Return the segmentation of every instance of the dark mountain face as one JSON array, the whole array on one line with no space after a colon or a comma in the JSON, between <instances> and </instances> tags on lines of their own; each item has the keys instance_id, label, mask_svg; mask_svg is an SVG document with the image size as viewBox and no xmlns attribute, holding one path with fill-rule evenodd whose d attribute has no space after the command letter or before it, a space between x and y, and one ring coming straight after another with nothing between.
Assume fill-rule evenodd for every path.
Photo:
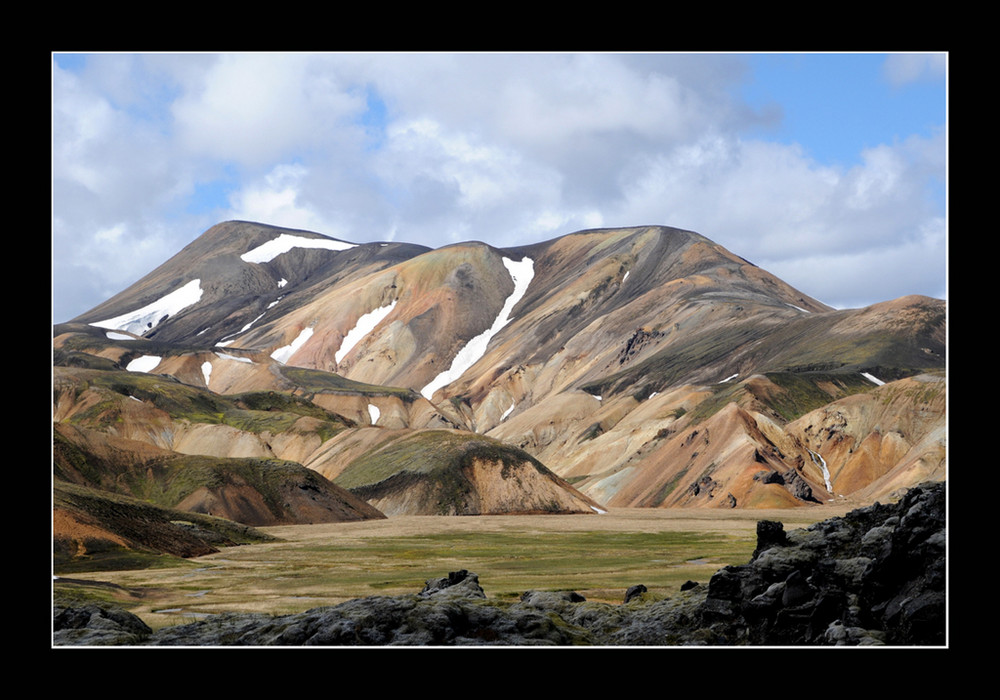
<instances>
[{"instance_id":1,"label":"dark mountain face","mask_svg":"<svg viewBox=\"0 0 1000 700\"><path fill-rule=\"evenodd\" d=\"M283 459L302 464L334 482L355 462L376 470L407 461L405 450L392 461L372 459L393 438L435 429L480 435L526 453L555 477L558 489L580 492L566 502L631 506L778 507L857 497L871 500L916 478L944 478L945 303L925 297L907 297L859 310L833 310L697 233L657 226L584 231L528 246L501 250L478 242L435 249L400 243L353 244L316 234L239 221L215 226L136 284L68 324L56 326L56 421L89 421L88 429L113 431L176 453ZM210 399L248 392L273 392L298 397L345 420L334 434L306 420L281 432L220 419L209 411L138 410L124 393L116 424L94 422L86 409L89 393L78 370L84 367L111 375L169 377ZM844 444L874 446L877 434L880 455L867 461L849 457ZM801 424L828 426L822 439ZM505 489L503 502L517 512L518 501ZM916 426L909 419L916 410L929 419ZM843 424L830 422L829 415L850 416ZM870 417L891 402L893 413ZM838 464L821 466L826 453Z\"/></svg>"}]
</instances>

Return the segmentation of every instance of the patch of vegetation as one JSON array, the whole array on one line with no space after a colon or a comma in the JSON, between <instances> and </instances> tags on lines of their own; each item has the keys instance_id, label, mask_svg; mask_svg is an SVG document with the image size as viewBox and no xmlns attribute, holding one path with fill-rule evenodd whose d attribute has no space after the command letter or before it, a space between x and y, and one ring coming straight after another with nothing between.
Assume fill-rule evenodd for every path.
<instances>
[{"instance_id":1,"label":"patch of vegetation","mask_svg":"<svg viewBox=\"0 0 1000 700\"><path fill-rule=\"evenodd\" d=\"M548 532L542 537L532 532L453 533L369 541L372 547L369 552L373 566L391 565L400 552L406 552L409 560L419 561L428 578L447 570L452 561L478 574L491 597L509 595L532 589L549 590L576 590L587 594L591 590L618 589L617 598L628 586L641 582L651 588L660 586L676 590L685 579L696 577L688 563L694 560L734 563L747 561L755 544L752 538L740 539L713 533L681 532L623 532L585 531L581 532Z\"/></svg>"},{"instance_id":2,"label":"patch of vegetation","mask_svg":"<svg viewBox=\"0 0 1000 700\"><path fill-rule=\"evenodd\" d=\"M712 386L712 396L703 400L689 412L685 413L689 418L689 425L696 425L715 414L725 406L738 398L741 393L740 385L724 384Z\"/></svg>"},{"instance_id":3,"label":"patch of vegetation","mask_svg":"<svg viewBox=\"0 0 1000 700\"><path fill-rule=\"evenodd\" d=\"M654 355L622 371L581 386L582 390L595 395L610 396L630 390L638 397L688 380L703 368L724 365L727 358L739 352L743 366L753 367L753 373L803 374L810 373L845 374L869 372L884 382L944 367L943 311L938 305L929 305L922 313L921 324L884 325L854 332L835 332L830 328L844 319L844 314L810 314L773 326L754 322L730 325L679 338Z\"/></svg>"},{"instance_id":4,"label":"patch of vegetation","mask_svg":"<svg viewBox=\"0 0 1000 700\"><path fill-rule=\"evenodd\" d=\"M529 460L538 470L546 470L543 465L523 451L487 437L461 431L441 430L417 431L402 438L392 440L368 452L351 463L334 481L340 486L353 490L359 487L380 483L401 472L423 475L429 475L436 472L459 472L476 460L499 462L507 466L514 466Z\"/></svg>"},{"instance_id":5,"label":"patch of vegetation","mask_svg":"<svg viewBox=\"0 0 1000 700\"><path fill-rule=\"evenodd\" d=\"M108 541L88 540L86 556L75 556L71 553L60 549L54 549L54 571L63 576L84 573L161 568L167 568L192 564L183 558L167 554L117 546Z\"/></svg>"},{"instance_id":6,"label":"patch of vegetation","mask_svg":"<svg viewBox=\"0 0 1000 700\"><path fill-rule=\"evenodd\" d=\"M275 539L248 526L209 516L172 510L128 496L57 481L53 489L53 508L70 513L80 520L91 524L91 528L81 535L57 530L53 542L54 571L61 575L86 571L103 571L178 566L184 557L206 554L220 547L271 541ZM102 531L115 534L103 537Z\"/></svg>"},{"instance_id":7,"label":"patch of vegetation","mask_svg":"<svg viewBox=\"0 0 1000 700\"><path fill-rule=\"evenodd\" d=\"M117 364L112 360L81 351L62 349L58 349L53 352L53 367L72 367L110 371L118 368Z\"/></svg>"},{"instance_id":8,"label":"patch of vegetation","mask_svg":"<svg viewBox=\"0 0 1000 700\"><path fill-rule=\"evenodd\" d=\"M351 425L350 421L335 413L325 410L304 398L273 391L244 393L230 396L218 395L200 388L185 384L169 376L125 371L81 371L76 376L77 394L87 389L105 394L100 400L73 416L70 423L103 428L122 420L122 397L146 402L165 412L174 420L184 420L194 423L219 424L258 434L265 431L276 433L287 431L302 417L311 417L323 422L315 429L323 441Z\"/></svg>"},{"instance_id":9,"label":"patch of vegetation","mask_svg":"<svg viewBox=\"0 0 1000 700\"><path fill-rule=\"evenodd\" d=\"M899 399L902 394L916 406L927 406L942 402L946 396L946 382L938 382L933 380L916 384L906 389L899 387L888 387L881 392L883 405L888 405Z\"/></svg>"},{"instance_id":10,"label":"patch of vegetation","mask_svg":"<svg viewBox=\"0 0 1000 700\"><path fill-rule=\"evenodd\" d=\"M681 381L694 370L723 360L737 349L755 343L766 336L766 330L757 325L734 325L693 336L686 340L676 342L647 359L615 374L580 387L586 392L597 395L609 396L641 384L646 392L658 391Z\"/></svg>"},{"instance_id":11,"label":"patch of vegetation","mask_svg":"<svg viewBox=\"0 0 1000 700\"><path fill-rule=\"evenodd\" d=\"M509 478L514 469L528 463L542 474L550 473L541 463L524 451L485 436L454 430L432 430L417 432L388 442L366 453L353 462L334 479L334 483L365 499L372 499L383 493L412 487L419 482L427 496L434 499L438 514L465 514L474 505L471 500L474 489L467 477L470 469L475 462L485 462L500 465L500 478Z\"/></svg>"},{"instance_id":12,"label":"patch of vegetation","mask_svg":"<svg viewBox=\"0 0 1000 700\"><path fill-rule=\"evenodd\" d=\"M643 504L643 507L659 507L676 488L678 484L687 474L688 468L686 467L681 470L671 479L662 485L658 491L649 502L648 504Z\"/></svg>"},{"instance_id":13,"label":"patch of vegetation","mask_svg":"<svg viewBox=\"0 0 1000 700\"><path fill-rule=\"evenodd\" d=\"M351 380L334 373L313 369L284 366L280 370L284 376L307 393L334 393L357 394L365 396L395 396L407 402L412 402L420 398L420 394L411 389L369 384Z\"/></svg>"},{"instance_id":14,"label":"patch of vegetation","mask_svg":"<svg viewBox=\"0 0 1000 700\"><path fill-rule=\"evenodd\" d=\"M774 372L765 376L782 390L769 396L765 403L787 421L791 421L836 399L844 396L871 391L876 386L858 372L836 373L810 372ZM838 395L831 395L829 388L834 388Z\"/></svg>"},{"instance_id":15,"label":"patch of vegetation","mask_svg":"<svg viewBox=\"0 0 1000 700\"><path fill-rule=\"evenodd\" d=\"M178 356L198 352L206 352L208 348L196 345L181 345L174 342L161 342L148 337L132 338L125 340L107 338L107 333L111 330L83 324L61 324L54 327L54 335L68 334L62 341L63 351L86 353L96 355L110 348L117 348L126 350L119 361L123 368L130 360L143 355L154 355L162 357ZM56 362L57 367L62 363Z\"/></svg>"},{"instance_id":16,"label":"patch of vegetation","mask_svg":"<svg viewBox=\"0 0 1000 700\"><path fill-rule=\"evenodd\" d=\"M112 605L128 609L142 599L144 593L141 589L131 590L108 582L62 577L54 579L52 592L54 605L67 607L91 604L100 605ZM182 561L175 564L177 566L184 566Z\"/></svg>"}]
</instances>

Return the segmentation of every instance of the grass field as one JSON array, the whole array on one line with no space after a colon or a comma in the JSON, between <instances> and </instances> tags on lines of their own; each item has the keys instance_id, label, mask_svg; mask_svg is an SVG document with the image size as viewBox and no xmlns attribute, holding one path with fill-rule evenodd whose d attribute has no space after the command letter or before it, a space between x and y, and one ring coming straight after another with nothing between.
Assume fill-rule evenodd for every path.
<instances>
[{"instance_id":1,"label":"grass field","mask_svg":"<svg viewBox=\"0 0 1000 700\"><path fill-rule=\"evenodd\" d=\"M285 614L373 595L393 595L420 592L426 581L463 568L475 572L489 599L514 600L527 590L573 590L592 600L620 603L628 586L643 583L653 595L671 596L688 579L706 584L713 573L726 565L747 563L756 544L756 522L761 519L780 520L788 531L845 512L848 508L819 507L779 511L618 509L604 515L480 516L408 516L365 522L261 528L281 541L225 549L219 553L181 562L176 567L73 575L72 580L55 580L54 589L57 600L83 596L113 601L139 615L153 628L191 621L204 614L233 611Z\"/></svg>"}]
</instances>

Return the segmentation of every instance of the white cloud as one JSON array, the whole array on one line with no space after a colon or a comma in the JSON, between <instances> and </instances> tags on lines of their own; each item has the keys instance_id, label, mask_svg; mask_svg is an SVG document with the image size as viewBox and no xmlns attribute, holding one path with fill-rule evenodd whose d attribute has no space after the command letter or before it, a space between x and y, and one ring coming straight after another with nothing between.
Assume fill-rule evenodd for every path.
<instances>
[{"instance_id":1,"label":"white cloud","mask_svg":"<svg viewBox=\"0 0 1000 700\"><path fill-rule=\"evenodd\" d=\"M748 127L765 123L772 113L757 113L734 96L747 77L739 57L719 55L489 54L247 54L223 55L108 55L91 58L81 71L53 70L53 198L54 290L64 318L87 310L155 267L222 218L236 218L316 231L348 241L397 240L435 246L459 240L483 240L501 246L535 242L583 228L657 223L696 230L748 259L783 264L798 257L885 250L898 238L909 252L881 258L903 260L922 249L912 242L942 214L927 203L928 176L944 181L944 138L905 138L870 148L855 168L843 170L812 161L799 148L746 137ZM886 62L886 73L898 83L932 74L942 66L944 55L892 56ZM229 204L212 210L189 207L190 194L224 176Z\"/></svg>"},{"instance_id":2,"label":"white cloud","mask_svg":"<svg viewBox=\"0 0 1000 700\"><path fill-rule=\"evenodd\" d=\"M883 73L890 84L898 87L917 82L929 80L940 80L947 72L947 53L920 53L918 54L892 54L887 57L883 69Z\"/></svg>"},{"instance_id":3,"label":"white cloud","mask_svg":"<svg viewBox=\"0 0 1000 700\"><path fill-rule=\"evenodd\" d=\"M308 175L308 169L301 165L289 164L282 164L276 166L262 177L251 182L230 196L231 218L236 219L268 223L279 222L288 227L313 230L323 223L315 212L299 204L299 193L303 179Z\"/></svg>"},{"instance_id":4,"label":"white cloud","mask_svg":"<svg viewBox=\"0 0 1000 700\"><path fill-rule=\"evenodd\" d=\"M283 159L298 148L331 147L344 137L342 120L358 116L364 109L363 100L340 83L335 67L320 56L295 53L222 54L201 76L196 85L174 102L172 110L180 143L199 156L225 159L252 165L261 165L273 159Z\"/></svg>"},{"instance_id":5,"label":"white cloud","mask_svg":"<svg viewBox=\"0 0 1000 700\"><path fill-rule=\"evenodd\" d=\"M904 242L887 245L849 249L843 252L811 256L807 255L794 258L759 261L761 266L801 291L823 302L838 308L854 308L892 299L911 293L918 293L939 298L946 298L945 277L946 256L945 223L942 219L927 220ZM927 279L940 280L939 286L927 287Z\"/></svg>"}]
</instances>

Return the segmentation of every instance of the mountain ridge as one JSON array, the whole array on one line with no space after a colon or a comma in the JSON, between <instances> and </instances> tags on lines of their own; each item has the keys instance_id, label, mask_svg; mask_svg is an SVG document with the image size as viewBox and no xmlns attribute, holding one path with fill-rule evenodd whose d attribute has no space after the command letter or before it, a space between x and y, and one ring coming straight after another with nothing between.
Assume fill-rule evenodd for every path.
<instances>
[{"instance_id":1,"label":"mountain ridge","mask_svg":"<svg viewBox=\"0 0 1000 700\"><path fill-rule=\"evenodd\" d=\"M305 231L232 220L213 227L148 275L102 304L53 330L57 382L72 387L56 395L66 406L88 394L80 368L111 374L168 376L197 391L190 401L250 392L281 392L339 417L344 427L335 436L282 438L284 454L322 474L323 464L362 459L374 443L358 431L393 430L418 441L427 430L458 431L523 451L587 503L644 507L799 507L836 498L879 499L909 484L896 468L902 460L936 460L921 471L945 478L945 400L921 404L905 391L891 413L882 413L878 440L869 419L873 406L854 407L851 420L867 428L840 428L853 445L880 445L881 461L853 458L794 425L812 410L904 380L945 387L946 303L914 295L858 309L833 310L700 234L659 225L588 230L507 249L472 240L438 248L391 242L356 244ZM232 428L203 423L199 448L230 459L238 442L277 444L274 433L234 441ZM826 450L844 476L827 481L812 455ZM175 435L191 434L190 416L170 417ZM929 418L896 431L915 409ZM416 510L436 507L423 499Z\"/></svg>"}]
</instances>

